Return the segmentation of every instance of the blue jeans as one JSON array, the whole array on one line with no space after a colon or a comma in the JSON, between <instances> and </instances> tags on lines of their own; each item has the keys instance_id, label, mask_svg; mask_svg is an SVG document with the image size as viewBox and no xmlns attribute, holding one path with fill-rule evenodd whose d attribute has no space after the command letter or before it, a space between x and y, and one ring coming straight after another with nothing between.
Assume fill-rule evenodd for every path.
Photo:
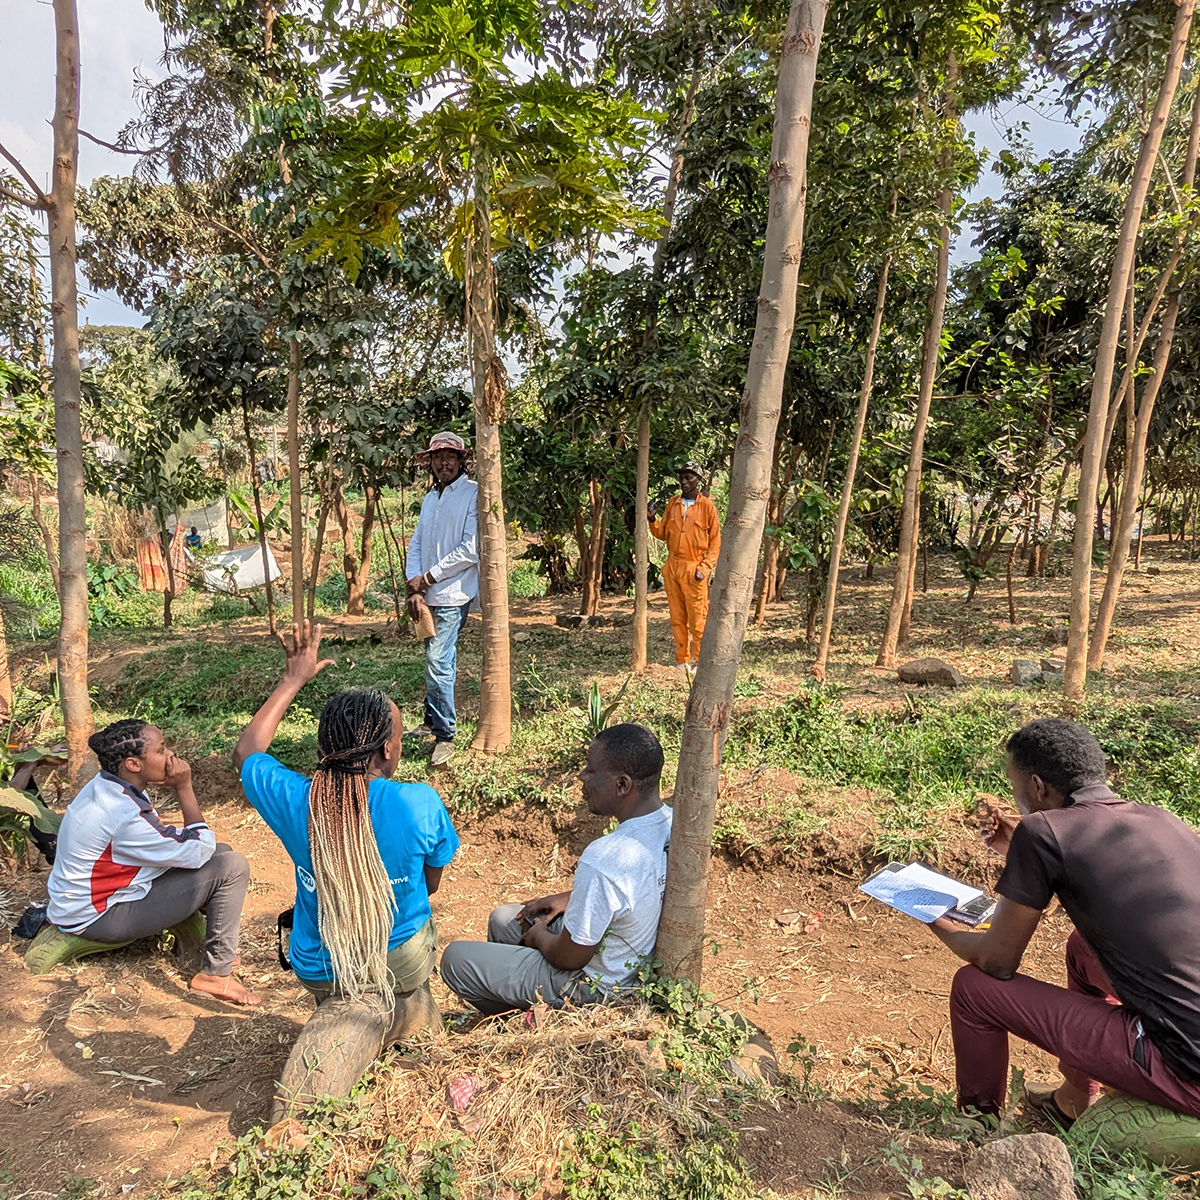
<instances>
[{"instance_id":1,"label":"blue jeans","mask_svg":"<svg viewBox=\"0 0 1200 1200\"><path fill-rule=\"evenodd\" d=\"M466 620L470 604L459 606L441 606L429 608L436 628L433 637L426 640L426 694L424 708L425 722L439 741L454 741L456 723L455 696L457 641Z\"/></svg>"}]
</instances>

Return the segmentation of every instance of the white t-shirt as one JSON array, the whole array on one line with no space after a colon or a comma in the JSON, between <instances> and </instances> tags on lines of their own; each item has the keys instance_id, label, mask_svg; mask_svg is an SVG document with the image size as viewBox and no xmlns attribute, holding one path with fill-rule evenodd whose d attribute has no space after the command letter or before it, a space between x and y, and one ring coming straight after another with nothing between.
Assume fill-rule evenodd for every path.
<instances>
[{"instance_id":1,"label":"white t-shirt","mask_svg":"<svg viewBox=\"0 0 1200 1200\"><path fill-rule=\"evenodd\" d=\"M685 518L690 509L696 502L695 498L690 499L680 496L681 502L684 512Z\"/></svg>"},{"instance_id":2,"label":"white t-shirt","mask_svg":"<svg viewBox=\"0 0 1200 1200\"><path fill-rule=\"evenodd\" d=\"M654 951L666 879L667 850L674 811L665 804L655 812L623 822L614 831L590 843L581 856L574 875L570 899L564 915L564 926L576 944L598 946L595 954L583 971L604 989L626 985L635 978L640 963Z\"/></svg>"}]
</instances>

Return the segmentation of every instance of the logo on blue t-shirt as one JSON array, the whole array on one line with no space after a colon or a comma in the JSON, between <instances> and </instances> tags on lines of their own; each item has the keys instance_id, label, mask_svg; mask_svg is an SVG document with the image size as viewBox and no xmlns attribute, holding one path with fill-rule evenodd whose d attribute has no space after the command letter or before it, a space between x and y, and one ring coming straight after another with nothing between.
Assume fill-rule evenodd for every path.
<instances>
[{"instance_id":1,"label":"logo on blue t-shirt","mask_svg":"<svg viewBox=\"0 0 1200 1200\"><path fill-rule=\"evenodd\" d=\"M316 892L315 879L304 867L297 865L296 870L297 875L304 888L309 892Z\"/></svg>"}]
</instances>

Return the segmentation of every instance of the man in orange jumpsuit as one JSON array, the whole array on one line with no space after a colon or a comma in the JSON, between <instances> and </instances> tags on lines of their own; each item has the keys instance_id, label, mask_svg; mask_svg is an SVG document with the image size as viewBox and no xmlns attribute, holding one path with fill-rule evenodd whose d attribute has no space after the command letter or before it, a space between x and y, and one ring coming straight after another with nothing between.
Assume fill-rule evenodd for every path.
<instances>
[{"instance_id":1,"label":"man in orange jumpsuit","mask_svg":"<svg viewBox=\"0 0 1200 1200\"><path fill-rule=\"evenodd\" d=\"M698 661L702 635L708 611L709 583L720 550L720 525L717 510L712 500L700 491L702 480L701 467L690 461L679 470L681 494L670 499L661 519L656 519L656 508L653 503L648 507L649 528L655 537L667 543L668 555L663 571L678 666L686 670Z\"/></svg>"}]
</instances>

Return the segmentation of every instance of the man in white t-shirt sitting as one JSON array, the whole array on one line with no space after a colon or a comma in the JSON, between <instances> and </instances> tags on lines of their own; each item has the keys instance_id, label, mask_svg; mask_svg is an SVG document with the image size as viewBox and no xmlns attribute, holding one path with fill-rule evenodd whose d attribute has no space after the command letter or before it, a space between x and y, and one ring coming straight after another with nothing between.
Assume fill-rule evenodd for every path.
<instances>
[{"instance_id":1,"label":"man in white t-shirt sitting","mask_svg":"<svg viewBox=\"0 0 1200 1200\"><path fill-rule=\"evenodd\" d=\"M653 954L664 892L672 810L663 804L658 791L664 758L660 743L650 730L634 723L608 727L591 743L580 779L585 800L593 814L616 818L618 828L592 842L580 856L570 891L495 909L489 918L488 942L456 941L446 947L441 962L441 976L453 993L488 1015L529 1008L539 1000L558 1008L568 999L575 1004L609 1002L635 981L640 964Z\"/></svg>"}]
</instances>

